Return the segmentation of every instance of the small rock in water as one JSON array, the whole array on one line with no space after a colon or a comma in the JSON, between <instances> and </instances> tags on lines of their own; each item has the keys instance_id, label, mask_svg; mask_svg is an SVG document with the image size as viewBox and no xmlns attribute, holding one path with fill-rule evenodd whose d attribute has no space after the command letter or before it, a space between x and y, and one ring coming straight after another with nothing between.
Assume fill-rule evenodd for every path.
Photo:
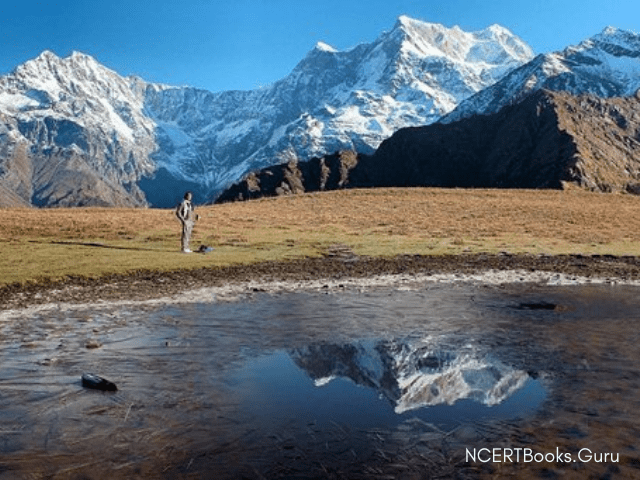
<instances>
[{"instance_id":1,"label":"small rock in water","mask_svg":"<svg viewBox=\"0 0 640 480\"><path fill-rule=\"evenodd\" d=\"M85 345L86 348L89 349L96 349L102 347L102 345L99 341L95 340L91 339L93 340L88 340Z\"/></svg>"},{"instance_id":2,"label":"small rock in water","mask_svg":"<svg viewBox=\"0 0 640 480\"><path fill-rule=\"evenodd\" d=\"M82 376L82 387L89 388L104 391L118 391L117 386L112 382L96 375L91 373L84 373Z\"/></svg>"},{"instance_id":3,"label":"small rock in water","mask_svg":"<svg viewBox=\"0 0 640 480\"><path fill-rule=\"evenodd\" d=\"M38 364L42 366L51 366L56 364L57 362L58 364L58 359L54 358L46 358L39 361Z\"/></svg>"},{"instance_id":4,"label":"small rock in water","mask_svg":"<svg viewBox=\"0 0 640 480\"><path fill-rule=\"evenodd\" d=\"M518 308L524 310L556 310L560 307L556 304L542 301L542 302L523 303L519 304Z\"/></svg>"}]
</instances>

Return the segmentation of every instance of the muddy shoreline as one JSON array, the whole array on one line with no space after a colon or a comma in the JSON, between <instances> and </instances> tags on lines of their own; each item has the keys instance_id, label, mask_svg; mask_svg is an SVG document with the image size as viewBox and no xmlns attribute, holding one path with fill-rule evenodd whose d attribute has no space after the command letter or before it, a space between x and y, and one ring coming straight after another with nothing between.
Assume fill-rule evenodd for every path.
<instances>
[{"instance_id":1,"label":"muddy shoreline","mask_svg":"<svg viewBox=\"0 0 640 480\"><path fill-rule=\"evenodd\" d=\"M139 271L128 274L110 275L94 279L73 277L58 281L21 285L9 285L0 288L0 310L19 309L31 306L56 303L81 304L98 302L137 301L165 298L177 298L185 292L214 287L234 286L236 291L260 291L283 290L282 282L286 282L290 291L301 285L340 286L343 281L366 285L369 279L382 276L401 276L404 282L408 279L434 279L439 281L474 280L473 276L490 274L493 283L530 282L549 282L550 274L559 275L566 281L584 283L593 281L615 283L640 283L640 258L635 256L514 254L509 253L438 256L404 255L388 258L355 256L349 251L339 251L326 257L297 259L281 262L268 262L255 264L165 272L151 271ZM509 276L498 272L511 272Z\"/></svg>"}]
</instances>

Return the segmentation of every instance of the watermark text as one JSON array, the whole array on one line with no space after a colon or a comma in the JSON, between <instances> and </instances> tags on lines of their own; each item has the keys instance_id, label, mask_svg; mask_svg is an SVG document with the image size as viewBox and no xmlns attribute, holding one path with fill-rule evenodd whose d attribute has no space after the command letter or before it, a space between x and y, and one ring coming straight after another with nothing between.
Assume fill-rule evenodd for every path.
<instances>
[{"instance_id":1,"label":"watermark text","mask_svg":"<svg viewBox=\"0 0 640 480\"><path fill-rule=\"evenodd\" d=\"M545 462L550 463L566 463L581 462L586 463L590 462L601 463L619 463L619 453L613 453L593 452L587 448L581 449L577 454L573 454L566 452L562 452L557 447L555 452L537 452L530 448L483 448L466 449L466 461L478 463L541 463Z\"/></svg>"}]
</instances>

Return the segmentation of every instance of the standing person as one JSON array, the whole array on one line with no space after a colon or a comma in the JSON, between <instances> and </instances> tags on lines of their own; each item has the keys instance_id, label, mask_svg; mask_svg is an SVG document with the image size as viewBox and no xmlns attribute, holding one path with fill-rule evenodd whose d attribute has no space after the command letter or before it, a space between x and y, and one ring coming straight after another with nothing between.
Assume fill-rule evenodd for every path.
<instances>
[{"instance_id":1,"label":"standing person","mask_svg":"<svg viewBox=\"0 0 640 480\"><path fill-rule=\"evenodd\" d=\"M182 225L181 247L183 253L191 253L189 246L190 239L195 221L200 217L194 213L194 209L192 203L192 193L189 191L185 193L184 198L180 205L177 207L176 214Z\"/></svg>"}]
</instances>

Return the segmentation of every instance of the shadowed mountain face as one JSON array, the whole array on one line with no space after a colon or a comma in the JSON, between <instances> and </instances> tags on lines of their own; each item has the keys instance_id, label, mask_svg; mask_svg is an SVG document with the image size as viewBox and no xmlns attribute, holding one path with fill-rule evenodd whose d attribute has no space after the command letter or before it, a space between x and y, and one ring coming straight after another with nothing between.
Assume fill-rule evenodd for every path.
<instances>
[{"instance_id":1,"label":"shadowed mountain face","mask_svg":"<svg viewBox=\"0 0 640 480\"><path fill-rule=\"evenodd\" d=\"M402 129L383 143L372 156L343 154L277 167L251 175L222 194L219 202L263 196L351 187L423 186L444 187L561 188L568 182L594 191L640 191L640 130L639 97L602 99L590 96L575 97L570 94L538 91L516 105L506 107L496 114L472 117L448 124L435 124L424 127ZM340 179L333 183L322 180L328 178Z\"/></svg>"},{"instance_id":2,"label":"shadowed mountain face","mask_svg":"<svg viewBox=\"0 0 640 480\"><path fill-rule=\"evenodd\" d=\"M480 187L525 188L560 188L562 180L570 180L569 163L575 152L573 139L559 128L556 105L552 96L541 94L529 98L519 105L507 108L495 115L484 117L478 116L445 126L439 124L426 128L404 129L383 144L377 152L362 166L369 165L374 168L363 168L354 173L354 178L363 186L401 186Z\"/></svg>"}]
</instances>

